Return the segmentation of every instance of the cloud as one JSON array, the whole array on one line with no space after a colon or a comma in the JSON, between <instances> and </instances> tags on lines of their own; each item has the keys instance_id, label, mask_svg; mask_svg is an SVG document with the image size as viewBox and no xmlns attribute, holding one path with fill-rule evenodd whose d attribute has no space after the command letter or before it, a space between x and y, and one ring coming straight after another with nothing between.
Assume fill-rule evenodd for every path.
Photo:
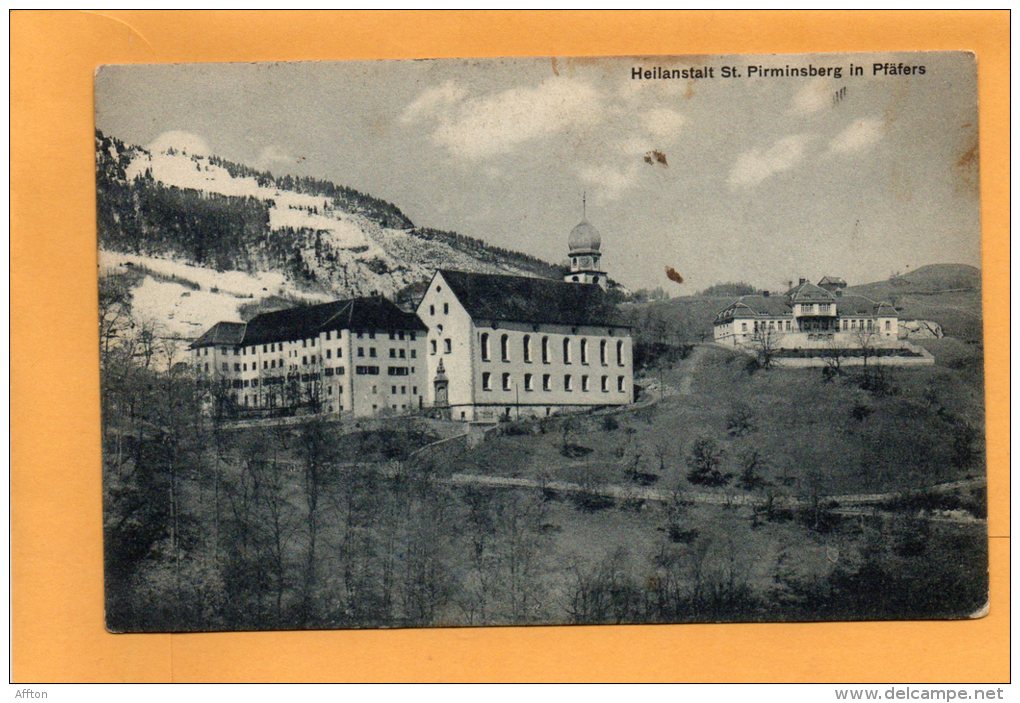
<instances>
[{"instance_id":1,"label":"cloud","mask_svg":"<svg viewBox=\"0 0 1020 703\"><path fill-rule=\"evenodd\" d=\"M608 165L582 167L577 173L582 181L594 187L594 195L596 199L604 202L618 199L623 193L635 184L638 176L638 165L632 165L625 169L621 169Z\"/></svg>"},{"instance_id":2,"label":"cloud","mask_svg":"<svg viewBox=\"0 0 1020 703\"><path fill-rule=\"evenodd\" d=\"M833 85L830 79L822 78L815 78L804 84L794 97L791 105L787 112L791 114L806 115L816 112L830 105L832 100Z\"/></svg>"},{"instance_id":3,"label":"cloud","mask_svg":"<svg viewBox=\"0 0 1020 703\"><path fill-rule=\"evenodd\" d=\"M522 144L574 128L587 126L600 122L603 113L599 92L588 84L562 78L549 78L535 87L510 89L489 95L465 99L463 91L450 84L426 91L405 109L404 116L409 122L429 118L437 122L431 138L459 158L474 161L511 152Z\"/></svg>"},{"instance_id":4,"label":"cloud","mask_svg":"<svg viewBox=\"0 0 1020 703\"><path fill-rule=\"evenodd\" d=\"M172 130L161 133L146 147L150 152L155 153L166 151L170 148L193 155L207 155L212 152L205 140L199 135L185 131L177 130Z\"/></svg>"},{"instance_id":5,"label":"cloud","mask_svg":"<svg viewBox=\"0 0 1020 703\"><path fill-rule=\"evenodd\" d=\"M742 154L738 158L728 177L728 183L732 186L754 186L776 173L791 169L803 160L805 145L813 138L809 135L789 135L778 140L768 150L752 149Z\"/></svg>"},{"instance_id":6,"label":"cloud","mask_svg":"<svg viewBox=\"0 0 1020 703\"><path fill-rule=\"evenodd\" d=\"M401 117L402 123L409 124L436 115L439 111L461 101L466 95L466 91L451 81L447 81L443 85L425 90L411 103L405 109Z\"/></svg>"},{"instance_id":7,"label":"cloud","mask_svg":"<svg viewBox=\"0 0 1020 703\"><path fill-rule=\"evenodd\" d=\"M846 154L868 149L882 138L884 129L882 120L872 117L857 120L837 135L829 144L829 152L835 154Z\"/></svg>"},{"instance_id":8,"label":"cloud","mask_svg":"<svg viewBox=\"0 0 1020 703\"><path fill-rule=\"evenodd\" d=\"M672 141L677 135L686 120L683 115L669 108L654 108L642 115L641 121L646 131L659 140Z\"/></svg>"},{"instance_id":9,"label":"cloud","mask_svg":"<svg viewBox=\"0 0 1020 703\"><path fill-rule=\"evenodd\" d=\"M269 145L262 149L255 162L256 168L267 169L277 163L292 164L297 160L279 146L275 145Z\"/></svg>"}]
</instances>

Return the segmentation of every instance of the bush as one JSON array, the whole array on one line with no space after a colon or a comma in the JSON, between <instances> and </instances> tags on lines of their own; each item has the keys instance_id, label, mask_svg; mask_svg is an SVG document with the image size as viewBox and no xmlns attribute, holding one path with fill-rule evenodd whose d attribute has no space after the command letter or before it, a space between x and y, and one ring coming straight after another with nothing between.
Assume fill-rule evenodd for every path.
<instances>
[{"instance_id":1,"label":"bush","mask_svg":"<svg viewBox=\"0 0 1020 703\"><path fill-rule=\"evenodd\" d=\"M688 480L693 484L715 487L728 484L732 477L729 473L724 474L718 470L722 460L723 452L714 439L702 437L694 441L688 461L692 468L687 475Z\"/></svg>"},{"instance_id":2,"label":"bush","mask_svg":"<svg viewBox=\"0 0 1020 703\"><path fill-rule=\"evenodd\" d=\"M619 423L617 419L611 415L605 415L602 420L602 428L604 431L611 432L616 430L620 427Z\"/></svg>"},{"instance_id":3,"label":"bush","mask_svg":"<svg viewBox=\"0 0 1020 703\"><path fill-rule=\"evenodd\" d=\"M731 408L730 412L726 420L728 433L732 436L741 436L753 432L757 429L754 420L754 415L750 407L744 403L735 403Z\"/></svg>"}]
</instances>

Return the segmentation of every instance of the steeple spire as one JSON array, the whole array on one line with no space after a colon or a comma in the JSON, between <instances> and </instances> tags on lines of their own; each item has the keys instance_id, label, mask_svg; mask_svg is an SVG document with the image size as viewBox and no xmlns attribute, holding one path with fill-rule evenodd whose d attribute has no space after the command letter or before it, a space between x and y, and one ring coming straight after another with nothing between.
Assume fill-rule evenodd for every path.
<instances>
[{"instance_id":1,"label":"steeple spire","mask_svg":"<svg viewBox=\"0 0 1020 703\"><path fill-rule=\"evenodd\" d=\"M586 191L582 191L582 220L586 220Z\"/></svg>"}]
</instances>

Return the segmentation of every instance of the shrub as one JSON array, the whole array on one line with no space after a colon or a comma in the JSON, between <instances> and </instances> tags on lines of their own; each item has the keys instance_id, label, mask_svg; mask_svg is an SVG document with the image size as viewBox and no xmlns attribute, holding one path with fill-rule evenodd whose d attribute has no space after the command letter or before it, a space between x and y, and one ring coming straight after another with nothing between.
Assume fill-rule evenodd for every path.
<instances>
[{"instance_id":1,"label":"shrub","mask_svg":"<svg viewBox=\"0 0 1020 703\"><path fill-rule=\"evenodd\" d=\"M756 430L754 414L750 407L744 403L735 403L731 408L726 420L728 433L732 436L741 436L752 432Z\"/></svg>"},{"instance_id":2,"label":"shrub","mask_svg":"<svg viewBox=\"0 0 1020 703\"><path fill-rule=\"evenodd\" d=\"M714 487L728 484L732 477L729 473L724 474L718 470L722 460L723 452L714 439L706 437L701 437L694 442L688 459L691 469L687 475L688 480L694 484Z\"/></svg>"},{"instance_id":3,"label":"shrub","mask_svg":"<svg viewBox=\"0 0 1020 703\"><path fill-rule=\"evenodd\" d=\"M611 432L617 430L620 426L618 420L614 417L610 415L605 415L602 420L602 428L604 431Z\"/></svg>"}]
</instances>

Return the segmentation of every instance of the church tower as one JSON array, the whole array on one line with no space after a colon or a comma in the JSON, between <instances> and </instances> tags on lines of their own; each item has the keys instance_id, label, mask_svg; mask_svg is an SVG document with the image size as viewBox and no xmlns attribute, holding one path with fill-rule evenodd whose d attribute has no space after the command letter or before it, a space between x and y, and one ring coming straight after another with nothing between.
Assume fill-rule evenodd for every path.
<instances>
[{"instance_id":1,"label":"church tower","mask_svg":"<svg viewBox=\"0 0 1020 703\"><path fill-rule=\"evenodd\" d=\"M599 231L586 220L585 204L583 200L583 216L581 222L572 229L568 240L570 271L563 279L568 282L596 284L605 290L607 286L607 277L601 269L601 237Z\"/></svg>"}]
</instances>

